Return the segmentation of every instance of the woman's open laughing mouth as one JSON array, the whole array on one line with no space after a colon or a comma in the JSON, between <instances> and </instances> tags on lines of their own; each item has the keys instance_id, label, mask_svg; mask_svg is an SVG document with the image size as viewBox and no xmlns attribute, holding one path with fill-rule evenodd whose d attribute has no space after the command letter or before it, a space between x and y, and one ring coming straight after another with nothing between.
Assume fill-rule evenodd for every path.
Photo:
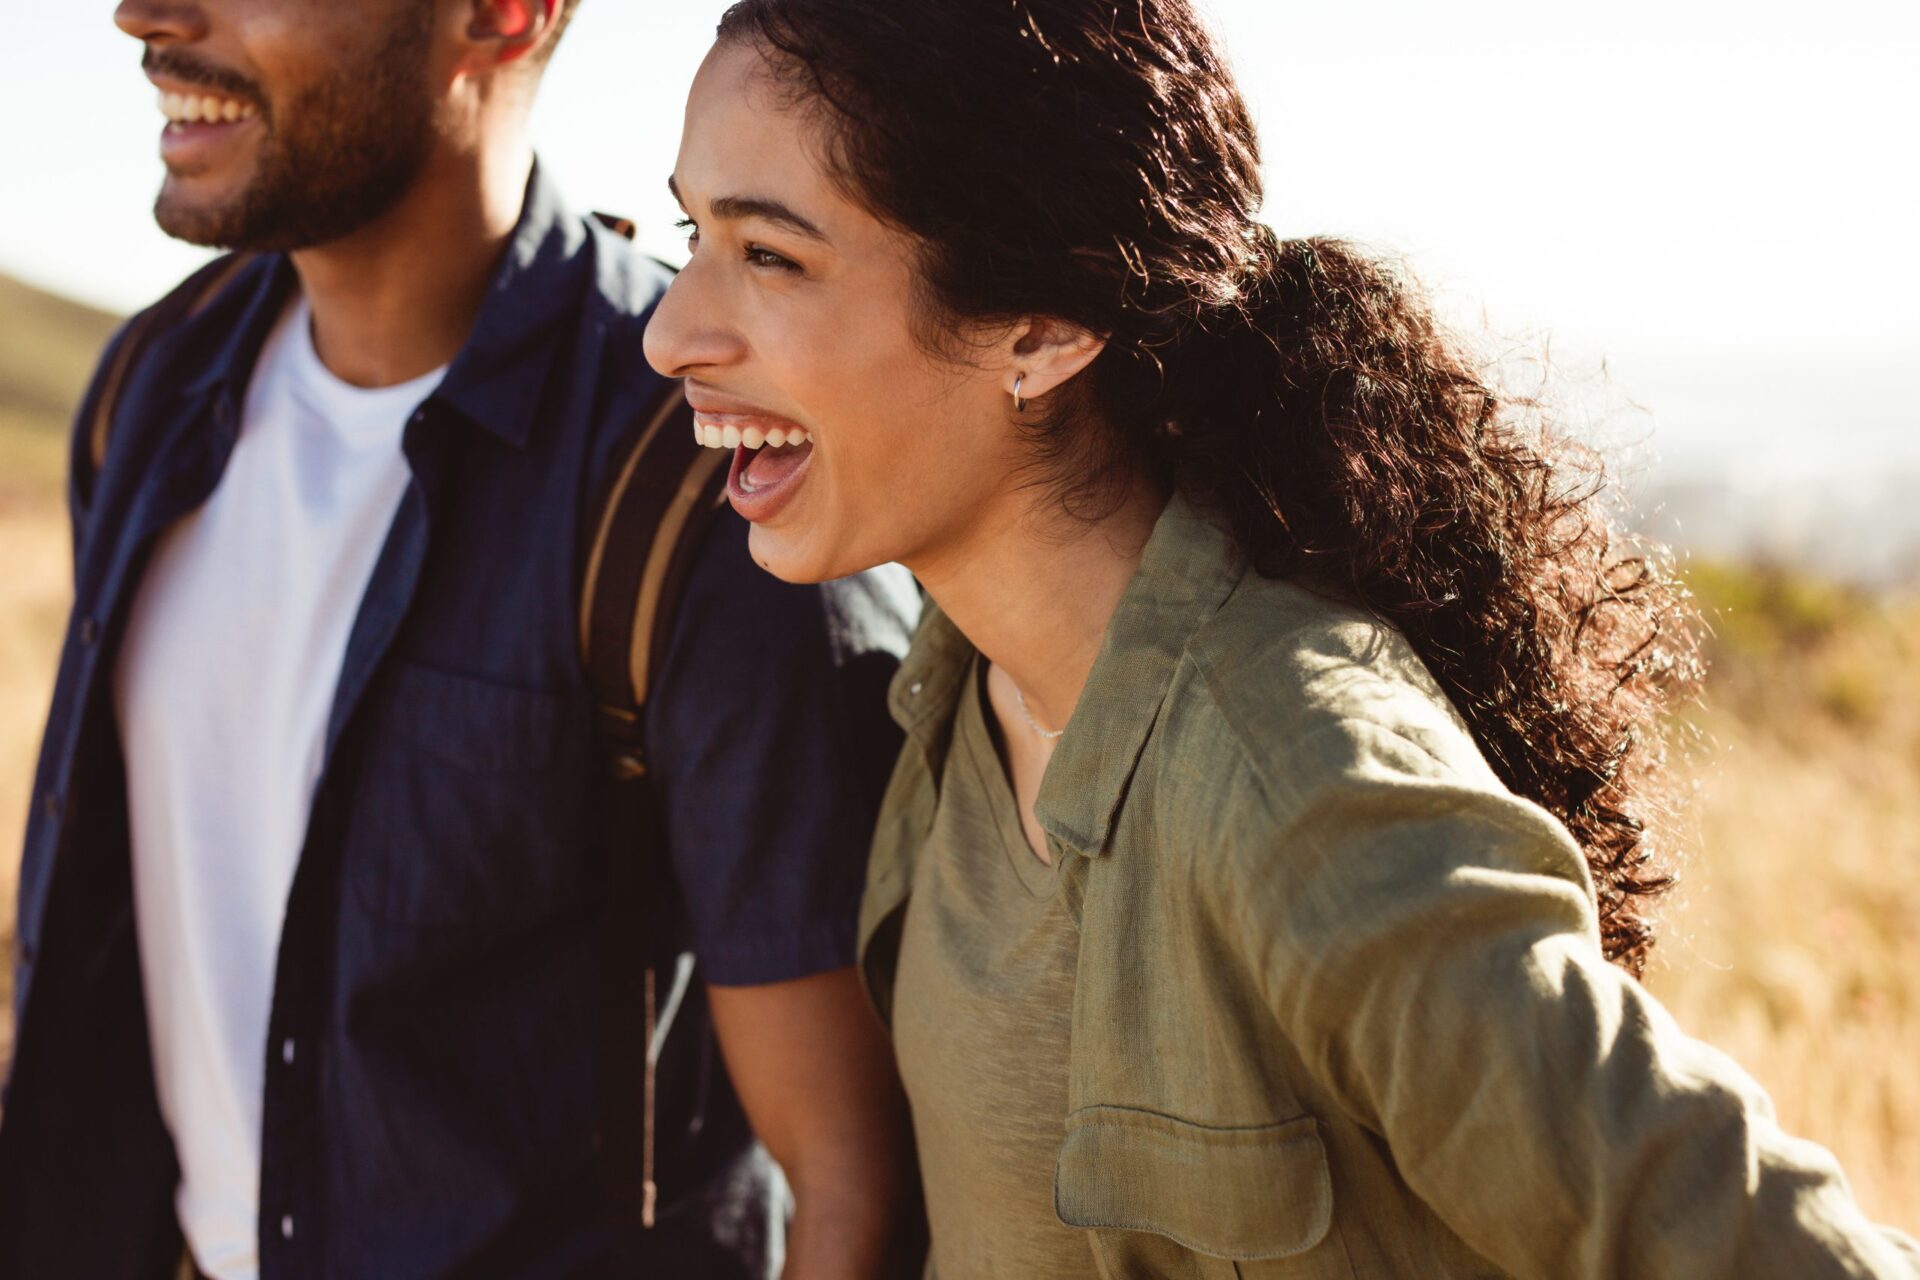
<instances>
[{"instance_id":1,"label":"woman's open laughing mouth","mask_svg":"<svg viewBox=\"0 0 1920 1280\"><path fill-rule=\"evenodd\" d=\"M693 409L696 442L710 448L727 448L735 451L728 482L729 501L742 517L753 522L767 521L787 504L803 480L815 449L809 431L795 422L688 383L686 395Z\"/></svg>"}]
</instances>

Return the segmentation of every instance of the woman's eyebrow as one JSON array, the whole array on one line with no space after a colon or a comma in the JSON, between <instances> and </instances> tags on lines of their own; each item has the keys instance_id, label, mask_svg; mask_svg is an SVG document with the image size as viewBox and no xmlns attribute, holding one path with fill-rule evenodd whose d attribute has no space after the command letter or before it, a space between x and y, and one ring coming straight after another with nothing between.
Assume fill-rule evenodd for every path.
<instances>
[{"instance_id":1,"label":"woman's eyebrow","mask_svg":"<svg viewBox=\"0 0 1920 1280\"><path fill-rule=\"evenodd\" d=\"M830 243L829 237L816 224L779 200L769 197L735 195L718 197L709 203L712 216L722 220L737 220L757 218L776 224L806 238L823 243ZM674 178L670 176L668 182L669 191L685 210L685 204Z\"/></svg>"}]
</instances>

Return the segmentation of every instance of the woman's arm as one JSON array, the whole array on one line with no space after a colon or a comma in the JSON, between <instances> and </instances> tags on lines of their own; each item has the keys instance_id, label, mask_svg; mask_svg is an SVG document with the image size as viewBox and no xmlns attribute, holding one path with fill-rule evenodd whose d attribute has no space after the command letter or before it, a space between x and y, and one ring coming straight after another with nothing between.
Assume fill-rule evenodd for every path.
<instances>
[{"instance_id":1,"label":"woman's arm","mask_svg":"<svg viewBox=\"0 0 1920 1280\"><path fill-rule=\"evenodd\" d=\"M1458 778L1414 743L1389 731L1349 722L1330 740L1292 754L1302 767L1270 773L1281 849L1262 874L1244 874L1240 936L1259 956L1268 999L1287 1034L1356 1120L1383 1135L1408 1184L1469 1244L1518 1277L1791 1278L1920 1276L1920 1246L1864 1217L1830 1153L1779 1130L1765 1092L1730 1059L1683 1033L1641 985L1602 958L1583 856L1561 826L1536 806Z\"/></svg>"}]
</instances>

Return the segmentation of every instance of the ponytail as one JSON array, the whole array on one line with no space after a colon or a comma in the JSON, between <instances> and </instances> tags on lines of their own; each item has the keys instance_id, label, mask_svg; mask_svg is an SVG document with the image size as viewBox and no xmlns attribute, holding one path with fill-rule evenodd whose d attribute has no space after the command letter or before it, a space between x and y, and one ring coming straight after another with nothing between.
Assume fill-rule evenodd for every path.
<instances>
[{"instance_id":1,"label":"ponytail","mask_svg":"<svg viewBox=\"0 0 1920 1280\"><path fill-rule=\"evenodd\" d=\"M1261 227L1250 281L1239 300L1212 311L1161 359L1177 425L1147 442L1197 498L1225 517L1260 573L1301 581L1364 606L1404 635L1455 705L1502 782L1560 818L1586 853L1597 895L1603 945L1609 957L1638 974L1652 939L1644 905L1672 882L1655 857L1648 827L1661 811L1662 744L1658 720L1667 699L1699 677L1691 612L1658 559L1624 546L1602 507L1599 463L1555 442L1523 404L1504 401L1435 321L1422 294L1386 266L1333 239L1278 241Z\"/></svg>"}]
</instances>

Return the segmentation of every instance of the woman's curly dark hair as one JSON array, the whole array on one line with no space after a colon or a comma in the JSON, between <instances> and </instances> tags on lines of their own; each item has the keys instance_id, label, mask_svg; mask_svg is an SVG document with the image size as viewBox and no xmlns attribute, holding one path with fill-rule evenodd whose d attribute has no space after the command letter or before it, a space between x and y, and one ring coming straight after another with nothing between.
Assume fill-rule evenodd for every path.
<instances>
[{"instance_id":1,"label":"woman's curly dark hair","mask_svg":"<svg viewBox=\"0 0 1920 1280\"><path fill-rule=\"evenodd\" d=\"M931 334L1037 314L1107 336L1090 371L1036 405L1032 429L1039 464L1076 510L1092 516L1116 477L1145 466L1178 482L1228 521L1257 569L1357 601L1403 633L1455 704L1502 781L1562 819L1583 848L1592 872L1607 956L1639 973L1652 939L1643 904L1671 883L1652 853L1648 822L1661 812L1661 714L1669 696L1698 677L1693 616L1661 559L1623 547L1601 502L1600 473L1549 434L1530 401L1503 399L1466 346L1439 328L1421 291L1394 270L1335 239L1279 240L1256 219L1262 194L1255 129L1226 62L1188 0L742 0L724 14L720 36L756 44L795 103L819 113L823 159L851 197L919 242ZM1403 140L1354 139L1384 158Z\"/></svg>"}]
</instances>

